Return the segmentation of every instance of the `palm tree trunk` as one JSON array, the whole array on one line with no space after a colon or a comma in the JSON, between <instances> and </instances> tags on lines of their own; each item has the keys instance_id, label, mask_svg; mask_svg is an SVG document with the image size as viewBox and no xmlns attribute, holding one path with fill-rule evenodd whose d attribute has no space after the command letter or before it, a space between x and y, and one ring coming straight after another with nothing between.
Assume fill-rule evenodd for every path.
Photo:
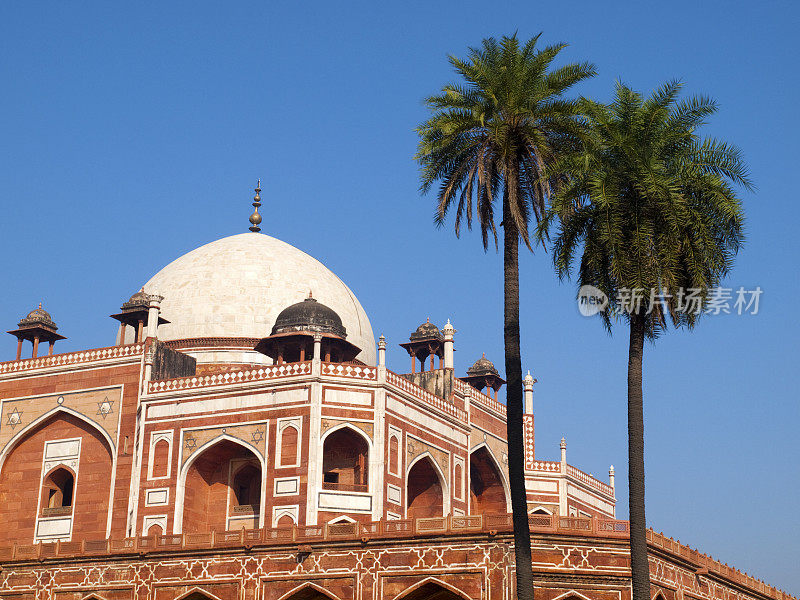
<instances>
[{"instance_id":1,"label":"palm tree trunk","mask_svg":"<svg viewBox=\"0 0 800 600\"><path fill-rule=\"evenodd\" d=\"M643 394L642 379L643 349L645 333L645 316L637 312L631 315L630 330L628 374L628 424L629 468L629 505L631 565L633 600L650 600L650 579L646 537L645 500Z\"/></svg>"},{"instance_id":2,"label":"palm tree trunk","mask_svg":"<svg viewBox=\"0 0 800 600\"><path fill-rule=\"evenodd\" d=\"M524 474L523 397L519 313L519 266L518 261L519 233L509 210L509 196L516 197L516 189L513 185L506 185L503 206L504 249L504 323L505 371L507 382L507 431L509 462L509 476L514 528L517 600L534 600L534 593L530 535ZM515 170L509 169L508 181L516 182ZM509 194L508 187L514 187Z\"/></svg>"}]
</instances>

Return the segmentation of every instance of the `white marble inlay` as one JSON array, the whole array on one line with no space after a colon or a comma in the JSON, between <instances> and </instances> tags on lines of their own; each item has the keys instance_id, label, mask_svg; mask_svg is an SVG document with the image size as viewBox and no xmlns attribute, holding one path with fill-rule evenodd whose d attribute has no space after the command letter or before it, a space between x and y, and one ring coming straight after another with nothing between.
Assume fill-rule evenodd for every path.
<instances>
[{"instance_id":1,"label":"white marble inlay","mask_svg":"<svg viewBox=\"0 0 800 600\"><path fill-rule=\"evenodd\" d=\"M46 442L45 457L46 460L69 458L78 456L80 449L80 439L70 439L72 440L52 441Z\"/></svg>"},{"instance_id":2,"label":"white marble inlay","mask_svg":"<svg viewBox=\"0 0 800 600\"><path fill-rule=\"evenodd\" d=\"M318 506L320 510L336 510L346 512L371 512L372 500L370 495L340 492L320 492Z\"/></svg>"},{"instance_id":3,"label":"white marble inlay","mask_svg":"<svg viewBox=\"0 0 800 600\"><path fill-rule=\"evenodd\" d=\"M44 538L69 536L71 532L72 516L68 516L66 517L43 519L39 519L37 522L36 538Z\"/></svg>"},{"instance_id":4,"label":"white marble inlay","mask_svg":"<svg viewBox=\"0 0 800 600\"><path fill-rule=\"evenodd\" d=\"M281 478L275 480L275 495L296 495L299 491L299 478L295 477L290 478Z\"/></svg>"},{"instance_id":5,"label":"white marble inlay","mask_svg":"<svg viewBox=\"0 0 800 600\"><path fill-rule=\"evenodd\" d=\"M168 488L161 488L159 489L149 489L146 493L146 506L157 506L168 504L169 492Z\"/></svg>"}]
</instances>

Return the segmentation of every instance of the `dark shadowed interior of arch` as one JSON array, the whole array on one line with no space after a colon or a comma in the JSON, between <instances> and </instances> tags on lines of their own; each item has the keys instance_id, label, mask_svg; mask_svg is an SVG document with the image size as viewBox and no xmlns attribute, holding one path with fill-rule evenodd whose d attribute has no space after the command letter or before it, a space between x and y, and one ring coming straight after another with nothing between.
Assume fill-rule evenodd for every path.
<instances>
[{"instance_id":1,"label":"dark shadowed interior of arch","mask_svg":"<svg viewBox=\"0 0 800 600\"><path fill-rule=\"evenodd\" d=\"M421 586L410 591L407 595L402 596L397 600L467 600L467 597L455 593L433 582L429 582Z\"/></svg>"},{"instance_id":2,"label":"dark shadowed interior of arch","mask_svg":"<svg viewBox=\"0 0 800 600\"><path fill-rule=\"evenodd\" d=\"M42 509L52 509L66 508L72 506L74 483L74 477L72 473L65 468L57 468L48 474L43 484L42 497Z\"/></svg>"},{"instance_id":3,"label":"dark shadowed interior of arch","mask_svg":"<svg viewBox=\"0 0 800 600\"><path fill-rule=\"evenodd\" d=\"M324 441L323 454L323 489L368 492L368 481L367 477L369 448L366 441L362 436L348 428L342 428L329 435Z\"/></svg>"},{"instance_id":4,"label":"dark shadowed interior of arch","mask_svg":"<svg viewBox=\"0 0 800 600\"><path fill-rule=\"evenodd\" d=\"M470 484L471 514L507 513L506 495L501 476L494 461L484 445L470 455Z\"/></svg>"},{"instance_id":5,"label":"dark shadowed interior of arch","mask_svg":"<svg viewBox=\"0 0 800 600\"><path fill-rule=\"evenodd\" d=\"M308 586L301 589L289 596L284 600L334 600L333 596L324 593L315 587Z\"/></svg>"},{"instance_id":6,"label":"dark shadowed interior of arch","mask_svg":"<svg viewBox=\"0 0 800 600\"><path fill-rule=\"evenodd\" d=\"M443 516L443 496L442 485L438 473L429 458L425 457L414 464L409 472L407 480L407 518L418 518L439 517Z\"/></svg>"},{"instance_id":7,"label":"dark shadowed interior of arch","mask_svg":"<svg viewBox=\"0 0 800 600\"><path fill-rule=\"evenodd\" d=\"M189 533L258 527L261 496L262 476L261 465L254 453L240 444L227 440L223 440L206 449L194 460L186 475L183 514L183 532Z\"/></svg>"},{"instance_id":8,"label":"dark shadowed interior of arch","mask_svg":"<svg viewBox=\"0 0 800 600\"><path fill-rule=\"evenodd\" d=\"M195 591L187 596L180 599L183 600L215 600L212 596L205 594L199 591Z\"/></svg>"}]
</instances>

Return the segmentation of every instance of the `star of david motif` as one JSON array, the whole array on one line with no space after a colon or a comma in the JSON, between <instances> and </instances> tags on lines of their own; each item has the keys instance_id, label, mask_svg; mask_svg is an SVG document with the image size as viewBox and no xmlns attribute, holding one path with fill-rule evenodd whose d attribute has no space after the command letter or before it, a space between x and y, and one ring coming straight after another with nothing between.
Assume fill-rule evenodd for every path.
<instances>
[{"instance_id":1,"label":"star of david motif","mask_svg":"<svg viewBox=\"0 0 800 600\"><path fill-rule=\"evenodd\" d=\"M264 431L259 428L256 429L256 430L252 432L251 437L251 441L255 443L257 443L261 442L264 438Z\"/></svg>"},{"instance_id":2,"label":"star of david motif","mask_svg":"<svg viewBox=\"0 0 800 600\"><path fill-rule=\"evenodd\" d=\"M98 409L96 414L104 419L109 415L113 413L113 405L114 401L110 401L107 397L101 402L97 402Z\"/></svg>"},{"instance_id":3,"label":"star of david motif","mask_svg":"<svg viewBox=\"0 0 800 600\"><path fill-rule=\"evenodd\" d=\"M195 449L197 445L197 441L194 437L188 436L184 439L185 448L191 450Z\"/></svg>"},{"instance_id":4,"label":"star of david motif","mask_svg":"<svg viewBox=\"0 0 800 600\"><path fill-rule=\"evenodd\" d=\"M12 430L18 425L22 422L22 417L23 411L21 411L16 407L8 416L7 424L11 426Z\"/></svg>"}]
</instances>

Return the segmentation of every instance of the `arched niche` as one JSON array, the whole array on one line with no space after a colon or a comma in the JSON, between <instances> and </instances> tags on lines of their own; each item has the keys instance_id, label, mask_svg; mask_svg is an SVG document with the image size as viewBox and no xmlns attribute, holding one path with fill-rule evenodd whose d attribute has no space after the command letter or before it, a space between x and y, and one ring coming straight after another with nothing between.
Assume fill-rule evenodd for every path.
<instances>
[{"instance_id":1,"label":"arched niche","mask_svg":"<svg viewBox=\"0 0 800 600\"><path fill-rule=\"evenodd\" d=\"M408 472L406 485L407 489L407 517L411 519L419 518L440 517L444 515L444 486L439 472L429 455L424 455L412 464Z\"/></svg>"},{"instance_id":2,"label":"arched niche","mask_svg":"<svg viewBox=\"0 0 800 600\"><path fill-rule=\"evenodd\" d=\"M70 510L67 514L71 513L74 495L75 479L74 471L61 465L52 469L44 478L40 498L40 513L44 516L49 516L60 512L64 513L66 508Z\"/></svg>"},{"instance_id":3,"label":"arched niche","mask_svg":"<svg viewBox=\"0 0 800 600\"><path fill-rule=\"evenodd\" d=\"M261 458L251 449L235 438L224 437L214 441L199 449L183 469L182 502L176 509L181 509L182 532L187 533L231 530L242 528L257 528L261 526L261 516L263 509L264 474Z\"/></svg>"},{"instance_id":4,"label":"arched niche","mask_svg":"<svg viewBox=\"0 0 800 600\"><path fill-rule=\"evenodd\" d=\"M429 579L410 588L406 591L397 596L395 600L472 600L467 596L455 588L437 580Z\"/></svg>"},{"instance_id":5,"label":"arched niche","mask_svg":"<svg viewBox=\"0 0 800 600\"><path fill-rule=\"evenodd\" d=\"M367 492L369 488L368 474L369 468L369 443L361 433L350 427L346 426L332 431L324 437L323 444L322 477L322 485L323 489L335 491L348 491Z\"/></svg>"},{"instance_id":6,"label":"arched niche","mask_svg":"<svg viewBox=\"0 0 800 600\"><path fill-rule=\"evenodd\" d=\"M284 595L278 600L338 600L338 598L321 587L311 583L306 583Z\"/></svg>"},{"instance_id":7,"label":"arched niche","mask_svg":"<svg viewBox=\"0 0 800 600\"><path fill-rule=\"evenodd\" d=\"M107 538L110 526L110 499L114 478L114 457L108 434L83 416L66 409L58 408L38 420L16 435L4 450L0 470L0 533L0 545L29 542L35 538L37 520L49 506L51 493L43 489L45 484L61 484L61 509L56 516L71 518L68 535L73 541ZM72 497L68 509L62 505L67 481L46 480L60 468L67 470L72 475ZM45 460L45 447L52 449ZM71 448L65 454L62 447Z\"/></svg>"},{"instance_id":8,"label":"arched niche","mask_svg":"<svg viewBox=\"0 0 800 600\"><path fill-rule=\"evenodd\" d=\"M473 451L470 456L470 514L488 514L505 513L509 511L508 498L505 487L505 480L496 462L487 447L483 445Z\"/></svg>"}]
</instances>

